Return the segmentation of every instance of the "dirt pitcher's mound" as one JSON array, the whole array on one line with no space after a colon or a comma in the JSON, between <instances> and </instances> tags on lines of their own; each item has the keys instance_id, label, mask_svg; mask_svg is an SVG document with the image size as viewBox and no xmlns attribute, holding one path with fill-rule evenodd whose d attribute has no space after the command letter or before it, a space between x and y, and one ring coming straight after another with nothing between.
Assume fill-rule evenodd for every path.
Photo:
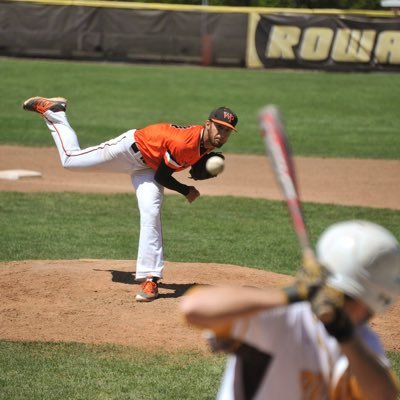
<instances>
[{"instance_id":1,"label":"dirt pitcher's mound","mask_svg":"<svg viewBox=\"0 0 400 400\"><path fill-rule=\"evenodd\" d=\"M260 287L276 286L289 283L293 278L287 276L233 265L210 264L166 263L166 274L160 289L160 298L151 303L138 303L133 300L138 287L134 280L134 263L130 261L106 260L53 260L49 261L29 261L0 263L0 339L35 341L72 341L88 343L109 343L157 348L169 351L180 349L207 350L200 331L188 327L183 321L179 312L178 304L184 292L190 287L196 284L230 284ZM388 313L372 322L375 329L381 334L386 348L400 350L400 317L399 304Z\"/></svg>"}]
</instances>

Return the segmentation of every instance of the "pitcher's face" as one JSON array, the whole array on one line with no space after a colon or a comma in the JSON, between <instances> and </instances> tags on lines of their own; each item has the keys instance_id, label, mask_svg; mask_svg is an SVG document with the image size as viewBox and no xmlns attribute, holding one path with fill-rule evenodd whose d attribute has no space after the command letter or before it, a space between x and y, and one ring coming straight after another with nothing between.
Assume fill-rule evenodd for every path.
<instances>
[{"instance_id":1,"label":"pitcher's face","mask_svg":"<svg viewBox=\"0 0 400 400\"><path fill-rule=\"evenodd\" d=\"M232 133L232 129L224 125L218 124L211 121L206 121L206 130L208 134L208 141L213 148L219 148L223 146L227 141Z\"/></svg>"}]
</instances>

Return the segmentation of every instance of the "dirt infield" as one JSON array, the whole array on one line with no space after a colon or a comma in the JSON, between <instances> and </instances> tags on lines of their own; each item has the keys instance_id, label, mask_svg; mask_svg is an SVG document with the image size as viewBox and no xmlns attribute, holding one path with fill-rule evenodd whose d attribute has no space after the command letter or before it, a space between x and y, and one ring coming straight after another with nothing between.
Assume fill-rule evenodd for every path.
<instances>
[{"instance_id":1,"label":"dirt infield","mask_svg":"<svg viewBox=\"0 0 400 400\"><path fill-rule=\"evenodd\" d=\"M188 328L181 320L177 307L182 293L194 284L226 283L262 287L278 285L289 282L291 277L232 265L171 263L166 263L165 278L160 289L160 298L151 304L134 303L134 294L137 288L134 278L135 261L101 260L18 261L0 264L0 338L15 340L54 341L73 341L89 343L113 343L126 345L159 347L167 351L179 349L206 349L199 331ZM305 158L295 158L304 201L385 208L399 209L400 187L400 161L344 160ZM37 149L11 146L0 146L0 170L13 169L28 169L42 172L42 177L14 181L0 180L0 191L40 192L45 191L67 191L109 193L131 192L130 178L124 175L70 172L60 168L57 152L54 148ZM216 180L201 182L197 185L203 195L227 195L259 198L280 199L280 193L271 174L265 157L228 155L226 165L226 171ZM373 328L381 334L386 348L400 351L400 303L387 313L372 321ZM189 183L185 172L178 178Z\"/></svg>"},{"instance_id":2,"label":"dirt infield","mask_svg":"<svg viewBox=\"0 0 400 400\"><path fill-rule=\"evenodd\" d=\"M365 160L309 158L296 157L295 162L301 189L301 196L304 201L312 202L396 209L400 209L400 161ZM61 192L65 191L111 193L132 192L129 176L115 174L86 172L82 173L63 170L60 166L57 150L53 148L36 148L9 146L0 146L0 170L17 169L27 169L41 172L44 177L15 181L0 180L0 191L27 191L31 192L50 191ZM228 155L224 173L216 179L195 183L202 195L220 196L224 195L274 199L282 199L281 195L273 177L266 157L256 156ZM177 178L187 184L194 184L187 177L187 171L176 174Z\"/></svg>"}]
</instances>

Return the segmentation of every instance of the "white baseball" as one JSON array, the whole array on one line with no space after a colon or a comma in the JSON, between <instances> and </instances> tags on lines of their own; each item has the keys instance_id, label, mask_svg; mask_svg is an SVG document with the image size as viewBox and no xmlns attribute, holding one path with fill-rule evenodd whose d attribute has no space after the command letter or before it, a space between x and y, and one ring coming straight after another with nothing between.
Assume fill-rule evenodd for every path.
<instances>
[{"instance_id":1,"label":"white baseball","mask_svg":"<svg viewBox=\"0 0 400 400\"><path fill-rule=\"evenodd\" d=\"M223 171L224 167L224 159L218 156L212 156L207 160L206 164L206 168L209 173L214 176L218 175L219 174Z\"/></svg>"}]
</instances>

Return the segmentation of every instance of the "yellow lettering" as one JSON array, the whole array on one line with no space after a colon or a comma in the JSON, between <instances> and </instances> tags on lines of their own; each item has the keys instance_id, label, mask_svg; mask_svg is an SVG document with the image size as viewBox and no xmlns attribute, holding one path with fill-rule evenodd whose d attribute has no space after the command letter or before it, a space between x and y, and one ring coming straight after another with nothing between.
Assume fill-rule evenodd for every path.
<instances>
[{"instance_id":1,"label":"yellow lettering","mask_svg":"<svg viewBox=\"0 0 400 400\"><path fill-rule=\"evenodd\" d=\"M357 381L353 375L352 377L348 370L346 371L337 383L336 387L332 388L329 399L332 400L361 400L364 398L362 394L359 386Z\"/></svg>"},{"instance_id":2,"label":"yellow lettering","mask_svg":"<svg viewBox=\"0 0 400 400\"><path fill-rule=\"evenodd\" d=\"M302 370L300 376L300 380L302 391L301 400L318 400L326 397L325 393L326 389L322 375L323 374L315 374L314 372L307 370Z\"/></svg>"},{"instance_id":3,"label":"yellow lettering","mask_svg":"<svg viewBox=\"0 0 400 400\"><path fill-rule=\"evenodd\" d=\"M391 31L387 30L389 31L384 31L379 34L375 50L375 57L378 63L383 64L400 64L400 31Z\"/></svg>"},{"instance_id":4,"label":"yellow lettering","mask_svg":"<svg viewBox=\"0 0 400 400\"><path fill-rule=\"evenodd\" d=\"M302 59L312 61L320 61L325 60L328 58L332 40L334 35L334 31L329 28L313 27L311 28L307 28L304 32L302 42L300 49L300 55Z\"/></svg>"},{"instance_id":5,"label":"yellow lettering","mask_svg":"<svg viewBox=\"0 0 400 400\"><path fill-rule=\"evenodd\" d=\"M272 26L270 33L269 43L267 44L266 53L267 58L284 59L295 59L295 55L292 47L298 44L301 32L300 28L293 26Z\"/></svg>"},{"instance_id":6,"label":"yellow lettering","mask_svg":"<svg viewBox=\"0 0 400 400\"><path fill-rule=\"evenodd\" d=\"M260 15L256 13L249 13L248 26L247 40L246 53L246 63L247 67L252 68L259 68L264 67L257 53L256 46L256 31L258 24L260 20Z\"/></svg>"},{"instance_id":7,"label":"yellow lettering","mask_svg":"<svg viewBox=\"0 0 400 400\"><path fill-rule=\"evenodd\" d=\"M376 34L375 30L362 30L338 29L334 43L332 54L332 58L336 61L341 62L369 62L371 58L371 52L373 47Z\"/></svg>"}]
</instances>

